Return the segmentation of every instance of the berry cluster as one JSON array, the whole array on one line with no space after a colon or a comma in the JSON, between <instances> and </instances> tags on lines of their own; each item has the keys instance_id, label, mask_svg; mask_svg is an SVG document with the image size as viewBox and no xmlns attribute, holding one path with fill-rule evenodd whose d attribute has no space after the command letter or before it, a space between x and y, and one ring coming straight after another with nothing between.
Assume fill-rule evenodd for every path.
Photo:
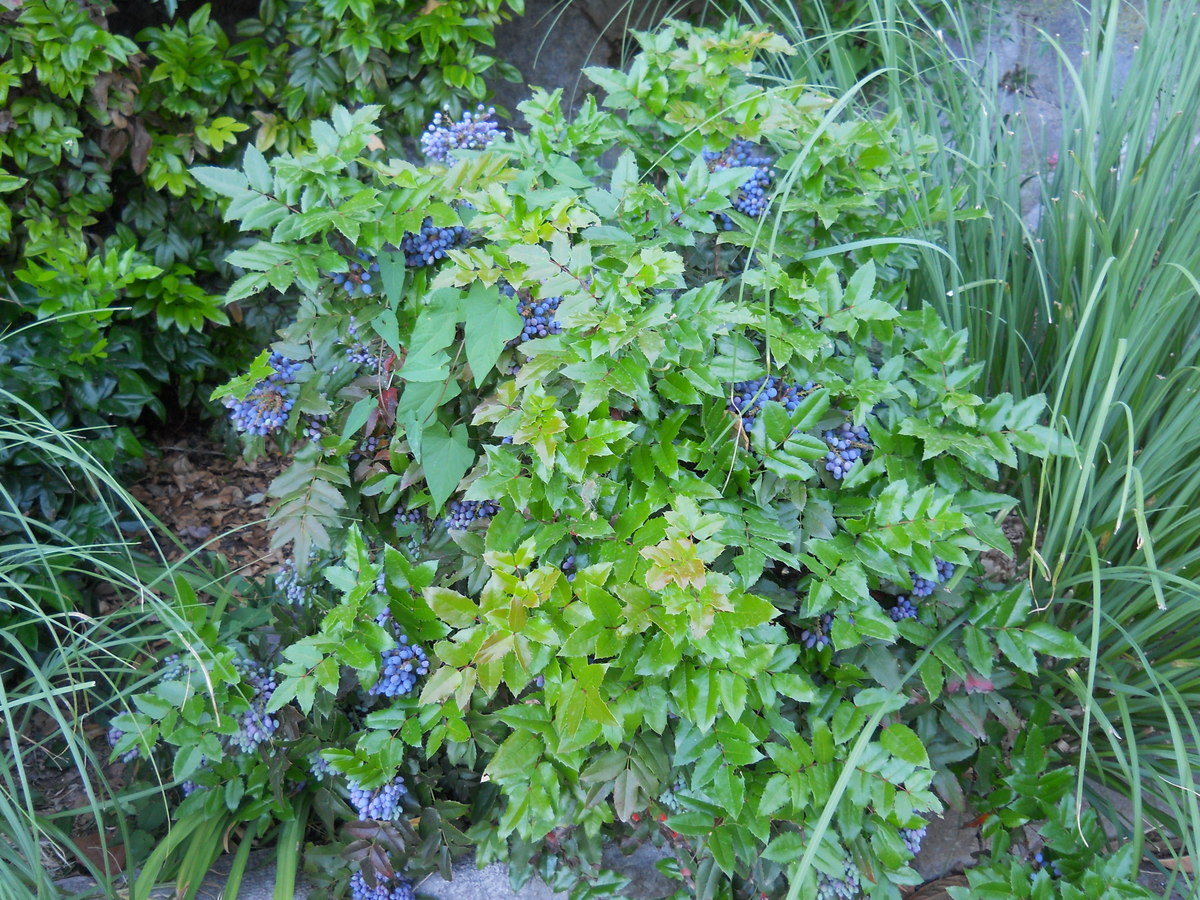
<instances>
[{"instance_id":1,"label":"berry cluster","mask_svg":"<svg viewBox=\"0 0 1200 900\"><path fill-rule=\"evenodd\" d=\"M449 531L466 530L473 521L488 519L500 512L500 505L494 500L474 501L470 500L460 501L456 500L450 502L444 515L437 520L436 524L440 525Z\"/></svg>"},{"instance_id":2,"label":"berry cluster","mask_svg":"<svg viewBox=\"0 0 1200 900\"><path fill-rule=\"evenodd\" d=\"M943 583L951 578L955 570L954 564L935 557L936 581L919 576L910 569L910 576L913 582L912 595L919 597L931 596L939 583Z\"/></svg>"},{"instance_id":3,"label":"berry cluster","mask_svg":"<svg viewBox=\"0 0 1200 900\"><path fill-rule=\"evenodd\" d=\"M755 167L755 171L739 188L737 194L730 200L734 209L748 216L757 217L764 213L768 204L767 192L773 181L772 157L761 154L754 144L743 139L736 139L722 151L703 151L702 156L710 171L747 166ZM723 230L731 230L735 227L732 218L724 213L716 213L714 219Z\"/></svg>"},{"instance_id":4,"label":"berry cluster","mask_svg":"<svg viewBox=\"0 0 1200 900\"><path fill-rule=\"evenodd\" d=\"M354 365L366 367L371 372L377 371L379 367L379 353L368 343L358 339L358 326L355 316L350 316L348 324L348 336L354 341L346 349L345 354L348 361Z\"/></svg>"},{"instance_id":5,"label":"berry cluster","mask_svg":"<svg viewBox=\"0 0 1200 900\"><path fill-rule=\"evenodd\" d=\"M408 267L432 266L436 261L445 258L447 251L462 246L467 242L469 234L466 228L460 225L448 226L434 226L431 217L426 217L423 221L419 233L406 232L401 241L400 248L405 255L405 260Z\"/></svg>"},{"instance_id":6,"label":"berry cluster","mask_svg":"<svg viewBox=\"0 0 1200 900\"><path fill-rule=\"evenodd\" d=\"M382 652L382 664L379 678L369 691L370 695L380 695L390 697L406 695L412 692L418 677L427 674L429 670L429 661L423 649L418 645L410 644L408 636L393 626L393 631L396 635L396 646Z\"/></svg>"},{"instance_id":7,"label":"berry cluster","mask_svg":"<svg viewBox=\"0 0 1200 900\"><path fill-rule=\"evenodd\" d=\"M285 424L295 401L287 386L293 384L301 365L273 352L268 360L274 372L254 386L244 399L224 397L223 404L231 410L231 420L237 431L263 436L274 432Z\"/></svg>"},{"instance_id":8,"label":"berry cluster","mask_svg":"<svg viewBox=\"0 0 1200 900\"><path fill-rule=\"evenodd\" d=\"M576 558L574 554L569 554L563 560L560 565L560 569L564 574L568 582L573 581L576 573Z\"/></svg>"},{"instance_id":9,"label":"berry cluster","mask_svg":"<svg viewBox=\"0 0 1200 900\"><path fill-rule=\"evenodd\" d=\"M829 430L824 433L823 438L829 448L825 458L825 469L831 473L835 479L840 480L846 476L855 464L863 458L863 453L873 448L866 426L853 426L847 421L836 430Z\"/></svg>"},{"instance_id":10,"label":"berry cluster","mask_svg":"<svg viewBox=\"0 0 1200 900\"><path fill-rule=\"evenodd\" d=\"M894 622L898 622L904 619L915 619L918 615L918 611L916 605L907 597L902 595L897 597L895 605L888 611L890 616Z\"/></svg>"},{"instance_id":11,"label":"berry cluster","mask_svg":"<svg viewBox=\"0 0 1200 900\"><path fill-rule=\"evenodd\" d=\"M295 560L290 556L285 558L275 576L276 589L282 592L287 602L296 606L306 606L312 598L312 590L310 586L302 583Z\"/></svg>"},{"instance_id":12,"label":"berry cluster","mask_svg":"<svg viewBox=\"0 0 1200 900\"><path fill-rule=\"evenodd\" d=\"M373 257L363 251L356 251L357 259L349 261L347 268L344 272L329 273L334 286L343 288L349 297L353 298L358 294L366 296L371 294L373 289L371 283L373 275L379 272L379 266Z\"/></svg>"},{"instance_id":13,"label":"berry cluster","mask_svg":"<svg viewBox=\"0 0 1200 900\"><path fill-rule=\"evenodd\" d=\"M303 432L312 442L319 442L324 432L324 427L330 418L329 414L305 414L302 418L302 424Z\"/></svg>"},{"instance_id":14,"label":"berry cluster","mask_svg":"<svg viewBox=\"0 0 1200 900\"><path fill-rule=\"evenodd\" d=\"M320 779L331 777L335 774L329 763L321 756L319 751L313 751L307 758L309 770L314 777Z\"/></svg>"},{"instance_id":15,"label":"berry cluster","mask_svg":"<svg viewBox=\"0 0 1200 900\"><path fill-rule=\"evenodd\" d=\"M190 674L190 667L184 663L179 654L171 654L163 659L160 675L160 681L180 681Z\"/></svg>"},{"instance_id":16,"label":"berry cluster","mask_svg":"<svg viewBox=\"0 0 1200 900\"><path fill-rule=\"evenodd\" d=\"M506 344L510 348L525 342L555 334L560 334L562 330L560 323L553 317L561 301L561 296L542 299L534 299L526 296L516 295L517 309L524 322L522 332Z\"/></svg>"},{"instance_id":17,"label":"berry cluster","mask_svg":"<svg viewBox=\"0 0 1200 900\"><path fill-rule=\"evenodd\" d=\"M124 735L123 731L115 727L109 727L106 736L110 747L115 747ZM133 748L120 755L117 761L128 764L132 762L140 756L140 749L136 744Z\"/></svg>"},{"instance_id":18,"label":"berry cluster","mask_svg":"<svg viewBox=\"0 0 1200 900\"><path fill-rule=\"evenodd\" d=\"M350 462L356 462L364 459L373 458L377 452L384 443L384 438L372 435L366 438L359 443L354 450L351 451L348 457Z\"/></svg>"},{"instance_id":19,"label":"berry cluster","mask_svg":"<svg viewBox=\"0 0 1200 900\"><path fill-rule=\"evenodd\" d=\"M474 113L466 111L458 122L451 121L449 109L436 113L420 139L421 149L431 160L448 165L452 162L453 152L459 150L483 150L494 141L504 137L494 118L496 109L479 104Z\"/></svg>"},{"instance_id":20,"label":"berry cluster","mask_svg":"<svg viewBox=\"0 0 1200 900\"><path fill-rule=\"evenodd\" d=\"M241 674L243 681L254 691L250 700L250 707L242 716L238 732L231 737L231 745L244 753L250 754L261 744L269 740L279 726L279 721L265 711L277 684L274 675L263 666L248 659L239 658L234 660L234 667Z\"/></svg>"},{"instance_id":21,"label":"berry cluster","mask_svg":"<svg viewBox=\"0 0 1200 900\"><path fill-rule=\"evenodd\" d=\"M770 376L749 381L738 382L733 385L733 396L728 405L728 410L741 416L743 427L746 431L750 431L760 411L768 401L780 402L790 414L797 408L802 398L815 389L813 382L809 381L802 385L788 384L777 376Z\"/></svg>"},{"instance_id":22,"label":"berry cluster","mask_svg":"<svg viewBox=\"0 0 1200 900\"><path fill-rule=\"evenodd\" d=\"M922 842L926 835L927 831L927 826L923 825L918 828L904 828L900 829L899 834L907 849L915 856L920 852Z\"/></svg>"},{"instance_id":23,"label":"berry cluster","mask_svg":"<svg viewBox=\"0 0 1200 900\"><path fill-rule=\"evenodd\" d=\"M416 895L412 884L409 880L396 876L389 878L376 874L376 882L373 887L369 885L364 875L360 872L356 872L351 878L349 883L351 900L415 900Z\"/></svg>"},{"instance_id":24,"label":"berry cluster","mask_svg":"<svg viewBox=\"0 0 1200 900\"><path fill-rule=\"evenodd\" d=\"M1042 851L1039 851L1034 854L1032 861L1035 868L1035 873L1031 874L1031 879L1035 877L1036 871L1040 871L1044 870L1049 872L1052 878L1061 878L1062 874L1058 862L1053 860L1048 860Z\"/></svg>"},{"instance_id":25,"label":"berry cluster","mask_svg":"<svg viewBox=\"0 0 1200 900\"><path fill-rule=\"evenodd\" d=\"M393 527L398 529L407 525L422 525L426 523L427 519L426 509L422 507L412 509L402 506L397 508L393 521Z\"/></svg>"},{"instance_id":26,"label":"berry cluster","mask_svg":"<svg viewBox=\"0 0 1200 900\"><path fill-rule=\"evenodd\" d=\"M372 790L365 789L356 781L352 779L348 782L350 803L360 818L365 820L392 821L400 815L402 797L407 793L402 776L397 775L392 781Z\"/></svg>"},{"instance_id":27,"label":"berry cluster","mask_svg":"<svg viewBox=\"0 0 1200 900\"><path fill-rule=\"evenodd\" d=\"M687 790L688 785L681 774L676 779L670 788L660 795L659 802L663 807L673 813L681 812L683 808L678 795Z\"/></svg>"},{"instance_id":28,"label":"berry cluster","mask_svg":"<svg viewBox=\"0 0 1200 900\"><path fill-rule=\"evenodd\" d=\"M800 635L801 642L809 649L822 649L830 643L830 632L834 617L833 613L825 613L818 618L816 622L803 630Z\"/></svg>"},{"instance_id":29,"label":"berry cluster","mask_svg":"<svg viewBox=\"0 0 1200 900\"><path fill-rule=\"evenodd\" d=\"M844 874L842 878L835 878L822 873L818 873L818 900L852 900L860 895L861 891L858 871L853 862L847 858L844 862Z\"/></svg>"}]
</instances>

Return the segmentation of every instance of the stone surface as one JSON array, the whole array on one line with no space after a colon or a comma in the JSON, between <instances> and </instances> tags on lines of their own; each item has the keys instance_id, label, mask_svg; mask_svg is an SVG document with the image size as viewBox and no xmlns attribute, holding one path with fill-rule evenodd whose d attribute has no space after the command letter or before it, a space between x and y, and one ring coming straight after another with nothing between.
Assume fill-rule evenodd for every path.
<instances>
[{"instance_id":1,"label":"stone surface","mask_svg":"<svg viewBox=\"0 0 1200 900\"><path fill-rule=\"evenodd\" d=\"M492 864L481 869L476 868L473 857L456 861L453 871L453 881L447 881L434 873L417 885L418 893L438 900L565 900L566 895L553 892L540 879L534 878L518 891L513 891L509 882L507 867L501 864Z\"/></svg>"},{"instance_id":2,"label":"stone surface","mask_svg":"<svg viewBox=\"0 0 1200 900\"><path fill-rule=\"evenodd\" d=\"M944 815L931 819L927 827L927 832L913 866L924 879L930 881L961 871L974 863L976 855L983 849L979 836L978 828L967 824L972 816L949 809Z\"/></svg>"},{"instance_id":3,"label":"stone surface","mask_svg":"<svg viewBox=\"0 0 1200 900\"><path fill-rule=\"evenodd\" d=\"M652 28L666 13L666 4L623 0L525 0L525 16L516 18L496 29L496 55L516 66L523 76L523 83L493 82L489 85L495 92L494 102L508 109L517 121L516 105L530 95L529 84L551 90L562 88L564 94L564 109L575 109L595 86L581 71L588 66L617 66L621 63L624 39L629 30Z\"/></svg>"},{"instance_id":4,"label":"stone surface","mask_svg":"<svg viewBox=\"0 0 1200 900\"><path fill-rule=\"evenodd\" d=\"M631 880L624 893L635 900L657 900L672 895L681 884L666 877L655 867L659 861L668 857L667 851L645 843L632 848L611 845L606 849L602 863L604 867L619 872Z\"/></svg>"}]
</instances>

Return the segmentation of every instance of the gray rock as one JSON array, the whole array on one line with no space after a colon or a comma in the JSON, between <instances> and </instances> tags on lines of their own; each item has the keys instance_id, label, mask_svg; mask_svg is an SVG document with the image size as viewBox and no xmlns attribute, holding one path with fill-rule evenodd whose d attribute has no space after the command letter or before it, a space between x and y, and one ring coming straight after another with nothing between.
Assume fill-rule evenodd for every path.
<instances>
[{"instance_id":1,"label":"gray rock","mask_svg":"<svg viewBox=\"0 0 1200 900\"><path fill-rule=\"evenodd\" d=\"M453 869L453 881L447 881L436 874L430 876L417 885L419 895L440 900L565 900L566 895L554 892L539 879L535 877L518 891L514 891L510 885L507 866L498 863L487 866L482 869L476 868L472 857L457 861Z\"/></svg>"},{"instance_id":2,"label":"gray rock","mask_svg":"<svg viewBox=\"0 0 1200 900\"><path fill-rule=\"evenodd\" d=\"M978 828L967 824L969 818L967 814L948 809L944 815L931 819L919 853L912 866L927 882L962 870L975 863L975 856L983 849L979 836Z\"/></svg>"},{"instance_id":3,"label":"gray rock","mask_svg":"<svg viewBox=\"0 0 1200 900\"><path fill-rule=\"evenodd\" d=\"M550 91L560 88L564 91L564 109L575 109L596 86L581 72L586 66L619 66L622 60L624 39L630 29L650 29L664 17L666 4L620 0L525 0L525 14L497 28L495 55L513 64L523 76L523 84L495 81L489 85L495 93L494 102L505 107L516 117L516 105L531 95L528 85L538 86Z\"/></svg>"}]
</instances>

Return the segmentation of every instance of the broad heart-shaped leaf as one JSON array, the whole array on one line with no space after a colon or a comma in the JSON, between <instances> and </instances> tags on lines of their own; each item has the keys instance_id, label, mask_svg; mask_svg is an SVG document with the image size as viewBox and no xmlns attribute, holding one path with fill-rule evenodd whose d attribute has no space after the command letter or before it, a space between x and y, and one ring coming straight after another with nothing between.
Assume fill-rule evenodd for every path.
<instances>
[{"instance_id":1,"label":"broad heart-shaped leaf","mask_svg":"<svg viewBox=\"0 0 1200 900\"><path fill-rule=\"evenodd\" d=\"M441 422L434 422L422 429L422 442L421 461L435 510L440 510L456 488L459 482L475 461L475 453L469 446L466 426L460 424L450 433Z\"/></svg>"},{"instance_id":2,"label":"broad heart-shaped leaf","mask_svg":"<svg viewBox=\"0 0 1200 900\"><path fill-rule=\"evenodd\" d=\"M477 281L467 295L462 298L459 317L465 322L465 345L467 359L474 377L475 385L479 386L490 372L508 340L520 335L523 320L510 298L502 297L496 287L487 287Z\"/></svg>"},{"instance_id":3,"label":"broad heart-shaped leaf","mask_svg":"<svg viewBox=\"0 0 1200 900\"><path fill-rule=\"evenodd\" d=\"M385 297L389 305L389 310L394 312L402 307L406 277L405 257L400 250L380 252L377 257Z\"/></svg>"},{"instance_id":4,"label":"broad heart-shaped leaf","mask_svg":"<svg viewBox=\"0 0 1200 900\"><path fill-rule=\"evenodd\" d=\"M454 340L458 318L457 292L450 290L439 290L430 295L428 306L421 311L409 340L409 352L400 374L407 382L441 382L450 375L450 355L444 351Z\"/></svg>"}]
</instances>

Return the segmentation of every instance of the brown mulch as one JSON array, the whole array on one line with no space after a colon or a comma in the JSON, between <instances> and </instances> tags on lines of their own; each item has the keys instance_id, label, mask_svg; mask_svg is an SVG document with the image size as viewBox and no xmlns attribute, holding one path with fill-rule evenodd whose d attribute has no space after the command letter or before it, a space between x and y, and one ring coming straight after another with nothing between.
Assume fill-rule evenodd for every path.
<instances>
[{"instance_id":1,"label":"brown mulch","mask_svg":"<svg viewBox=\"0 0 1200 900\"><path fill-rule=\"evenodd\" d=\"M950 900L950 895L946 889L950 887L968 887L968 879L962 875L951 875L928 883L918 888L915 892L908 895L905 900Z\"/></svg>"},{"instance_id":2,"label":"brown mulch","mask_svg":"<svg viewBox=\"0 0 1200 900\"><path fill-rule=\"evenodd\" d=\"M200 435L176 433L157 437L158 453L146 459L144 471L127 482L128 491L162 525L132 536L147 554L173 563L190 556L221 555L243 577L258 578L274 574L283 558L283 550L270 548L270 533L265 522L270 506L268 487L290 461L277 451L250 461L230 453L224 444ZM102 770L80 772L61 741L56 740L57 723L38 711L19 737L30 790L39 814L50 815L69 810L83 811L72 819L69 831L75 850L94 864L120 870L126 865L119 835L110 827L102 839L89 812L88 782L102 796L124 786L127 766L119 761L107 762L108 746L103 722L89 721L83 732L95 751ZM71 848L43 840L42 866L56 878L79 869ZM131 598L101 585L97 599L100 613L111 612L131 602Z\"/></svg>"},{"instance_id":3,"label":"brown mulch","mask_svg":"<svg viewBox=\"0 0 1200 900\"><path fill-rule=\"evenodd\" d=\"M270 483L288 464L287 458L276 452L251 460L230 456L219 442L196 436L160 447L161 456L148 461L146 474L130 487L130 492L162 522L167 532L153 534L169 561L175 561L194 551L222 554L243 576L256 577L275 572L283 558L283 550L270 548L270 534L265 522L270 504L267 492ZM153 547L146 535L147 548ZM170 539L172 534L183 546Z\"/></svg>"}]
</instances>

